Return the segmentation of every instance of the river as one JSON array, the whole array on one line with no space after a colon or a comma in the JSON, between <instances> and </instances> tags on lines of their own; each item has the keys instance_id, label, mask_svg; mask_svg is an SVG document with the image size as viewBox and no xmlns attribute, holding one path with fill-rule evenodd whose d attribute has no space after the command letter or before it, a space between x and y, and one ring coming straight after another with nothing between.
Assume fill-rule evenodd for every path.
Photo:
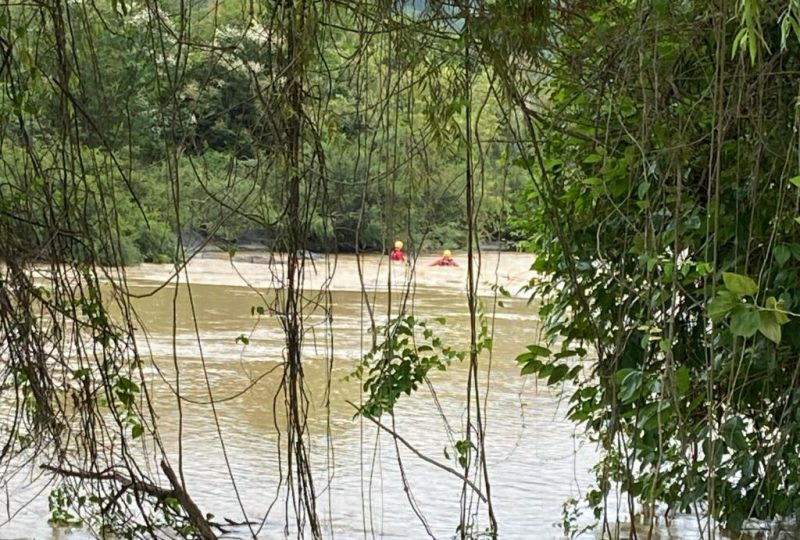
<instances>
[{"instance_id":1,"label":"river","mask_svg":"<svg viewBox=\"0 0 800 540\"><path fill-rule=\"evenodd\" d=\"M242 394L216 405L219 431L210 406L184 403L182 429L183 464L188 490L203 511L240 520L243 507L249 519L266 520L259 538L282 538L286 517L279 471L279 444L285 457L285 442L277 434L283 418L273 410L273 397L278 388L284 336L274 316L253 316L254 307L271 303L281 282L282 266L204 258L192 261L187 268L193 303L184 277L158 290L172 275L172 265L143 265L126 270L126 277L140 321L140 343L146 343L151 357L148 372L158 415L158 425L173 464L177 464L179 423L175 398L169 387L176 381L172 354L177 356L182 393L192 401L207 401L209 384L216 400ZM349 401L360 401L359 383L345 380L369 346L369 315L364 299L366 294L379 324L387 318L390 276L395 314L404 282L413 282L408 307L418 318L446 317L447 323L436 330L448 344L464 349L469 340L465 259L458 268L431 267L432 257L420 257L413 273L396 263L390 271L385 257L365 257L361 280L354 256L341 256L307 263L305 286L309 288L304 353L305 374L310 403L309 425L320 516L328 535L338 538L427 538L425 527L410 506L403 486L397 452L391 437L367 421L355 418ZM532 257L521 254L483 254L479 288L493 331L493 352L481 357L481 390L486 392L487 460L501 539L562 538L555 524L561 520L562 504L569 497L580 498L590 484L595 451L564 418L566 406L557 393L521 375L514 359L529 345L540 340L540 327L535 308L521 288L529 281ZM459 438L465 424L466 365L455 364L445 372L434 373L429 387L401 399L393 425L398 433L420 452L455 467L451 437ZM453 538L458 524L461 481L401 448L399 456L415 503L436 538ZM30 487L19 486L0 515L0 538L75 539L87 537L87 531L54 528L48 525L46 496L20 508L41 486ZM693 538L691 519L659 537ZM511 298L496 298L492 285L499 284L511 293ZM249 531L241 529L233 537L247 537ZM9 522L7 514L19 511Z\"/></svg>"}]
</instances>

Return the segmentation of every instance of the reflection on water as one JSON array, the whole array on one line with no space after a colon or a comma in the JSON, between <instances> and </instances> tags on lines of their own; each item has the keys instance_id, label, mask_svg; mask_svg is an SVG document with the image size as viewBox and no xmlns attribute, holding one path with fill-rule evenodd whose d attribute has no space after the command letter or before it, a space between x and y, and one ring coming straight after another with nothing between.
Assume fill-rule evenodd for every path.
<instances>
[{"instance_id":1,"label":"reflection on water","mask_svg":"<svg viewBox=\"0 0 800 540\"><path fill-rule=\"evenodd\" d=\"M187 488L204 511L240 520L243 515L233 489L234 481L248 519L267 519L260 538L281 538L287 518L279 469L285 440L280 440L281 405L272 403L279 386L284 342L279 320L271 315L257 316L257 306L269 306L280 293L263 287L280 287L279 271L256 264L240 264L235 270L225 261L199 260L190 267L193 307L186 286L170 286L134 302L152 361L149 371L158 417L158 425L173 463L177 463L179 413L170 386L174 386L173 354L177 356L182 394L191 402L208 402L209 385L216 400L219 431L209 406L187 402L183 405L182 441ZM364 304L354 259L339 257L329 296L320 295L306 307L304 369L309 401L312 460L320 512L326 529L338 538L422 538L427 536L403 489L399 462L407 477L413 498L436 538L452 538L459 521L460 480L424 462L402 447L397 454L392 438L367 421L354 418L349 401L359 402L358 382L345 380L370 345L369 313ZM574 427L563 419L565 407L553 393L520 376L513 358L538 338L539 326L535 311L523 296L504 300L493 319L494 349L492 357L483 357L481 387L487 391L487 453L493 500L502 538L558 538L562 504L569 496L579 498L590 485L589 467L594 463L593 449L575 436ZM395 430L418 450L439 461L454 465L452 445L463 434L467 366L458 365L432 376L432 386L401 400L393 422ZM449 344L463 348L469 336L464 269L432 268L419 261L410 308L417 317L447 317L439 335ZM87 536L80 531L54 530L46 524L46 499L39 498L0 530L0 538L77 538ZM494 281L515 292L529 279L530 257L505 254L498 264L493 255L485 259L481 292L489 295ZM372 281L367 292L379 323L386 320L388 271L385 260L367 259L365 273ZM128 271L131 292L142 294L152 291L157 281L168 278L172 267L147 265ZM320 261L305 285L321 285L330 266ZM401 266L392 275L396 285L411 275ZM15 505L34 492L29 488L11 496ZM228 474L220 438L223 442L232 474ZM691 539L689 524L678 536ZM487 297L487 312L494 310L492 299Z\"/></svg>"}]
</instances>

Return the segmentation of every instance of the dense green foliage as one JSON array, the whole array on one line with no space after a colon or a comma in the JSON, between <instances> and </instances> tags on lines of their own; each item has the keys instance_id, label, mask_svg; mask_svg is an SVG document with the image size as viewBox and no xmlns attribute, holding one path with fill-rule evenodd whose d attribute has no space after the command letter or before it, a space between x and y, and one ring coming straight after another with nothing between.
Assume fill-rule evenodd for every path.
<instances>
[{"instance_id":1,"label":"dense green foliage","mask_svg":"<svg viewBox=\"0 0 800 540\"><path fill-rule=\"evenodd\" d=\"M588 503L601 518L605 498L619 487L633 509L636 504L663 504L672 512L698 512L739 531L747 519L800 518L800 363L800 318L800 236L798 221L798 74L800 48L795 35L796 3L742 1L738 12L705 2L583 2L579 16L563 13L549 62L550 78L534 89L547 103L537 108L543 118L540 148L529 147L534 178L516 222L537 257L534 269L542 275L533 285L551 348L533 347L519 358L525 373L535 373L564 388L570 398L569 417L583 425L602 450L597 489L588 493Z\"/></svg>"},{"instance_id":2,"label":"dense green foliage","mask_svg":"<svg viewBox=\"0 0 800 540\"><path fill-rule=\"evenodd\" d=\"M6 216L38 215L45 207L35 196L44 186L27 183L31 166L41 170L36 176L50 189L63 190L70 173L81 177L81 192L53 195L73 201L76 211L101 192L129 193L133 201L112 211L121 228L117 248L126 263L174 259L177 231L200 231L222 244L257 240L277 250L284 248L286 179L281 175L280 148L291 114L278 69L288 53L279 32L266 26L267 6L252 14L231 4L198 6L186 13L164 1L157 12L142 4L99 3L88 9L81 4L65 4L66 16L75 25L64 98L48 71L60 60L38 32L55 30L41 27L32 9L5 7L1 28L12 51L2 115L2 172ZM354 12L343 8L320 26L320 52L307 59L309 113L318 133L304 151L325 158L315 165L317 178L307 182L310 226L308 247L325 252L383 249L385 243L401 236L413 249L465 245L464 171L460 128L464 113L464 99L454 91L459 83L457 51L446 49L420 55L412 36L359 37ZM490 240L507 236L505 199L520 190L524 175L509 162L499 126L502 114L490 95L484 75L475 92L484 92L487 107L481 127L486 153L482 161L485 200L479 218L482 236ZM69 134L81 158L80 170L51 168L52 163L33 164L23 158L27 143L55 161L57 153L47 143ZM34 256L47 242L33 225L14 219L3 222L10 236L24 238ZM66 98L75 112L74 125L64 125L58 104ZM175 37L189 31L195 46L188 48ZM87 223L87 228L109 229L109 223ZM114 249L107 243L93 247L100 253ZM15 199L11 192L34 195Z\"/></svg>"}]
</instances>

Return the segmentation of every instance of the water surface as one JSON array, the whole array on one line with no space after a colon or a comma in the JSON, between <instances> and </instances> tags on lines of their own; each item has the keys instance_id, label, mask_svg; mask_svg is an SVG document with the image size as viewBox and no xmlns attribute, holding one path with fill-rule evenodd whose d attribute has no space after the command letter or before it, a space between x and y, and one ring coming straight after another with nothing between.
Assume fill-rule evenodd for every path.
<instances>
[{"instance_id":1,"label":"water surface","mask_svg":"<svg viewBox=\"0 0 800 540\"><path fill-rule=\"evenodd\" d=\"M281 402L273 401L280 382L285 339L278 320L268 309L283 292L285 266L249 263L196 258L179 281L170 265L143 265L126 271L130 292L143 297L133 302L140 320L140 341L150 356L148 370L161 433L176 468L180 425L186 486L203 511L235 519L265 520L259 538L283 537L288 515L279 467L286 451ZM369 304L376 324L382 324L402 306L422 320L445 316L447 323L436 330L449 345L465 350L469 339L465 260L460 268L431 268L432 257L418 259L414 271L400 264L390 268L385 257L367 257L360 272L353 256L342 256L307 263L306 274L304 369L308 397L313 469L325 533L334 538L426 538L429 530L436 538L453 538L459 521L462 481L421 460L403 446L398 451L391 436L355 415L350 403L362 399L357 380L345 380L371 345ZM492 353L481 355L480 386L486 410L487 455L493 501L502 538L560 538L561 505L569 497L579 498L591 484L590 468L596 456L564 417L566 406L555 393L520 375L513 358L541 337L535 306L520 290L530 278L531 256L515 254L489 254L482 257L479 289L494 339ZM414 449L458 469L452 444L464 434L467 366L456 364L431 376L431 385L401 400L394 419L384 418ZM45 496L20 509L43 486L41 481L13 493L7 510L20 512L0 529L0 538L82 538L86 531L55 529L48 525ZM180 422L174 392L178 364L182 394L196 405L185 401ZM401 466L418 512L411 508L401 475ZM495 283L512 292L512 298L496 297ZM216 400L229 398L210 410L209 390ZM676 537L691 538L689 525ZM266 308L265 316L257 316L258 305ZM239 529L238 535L245 538L250 531ZM486 526L484 514L477 521Z\"/></svg>"}]
</instances>

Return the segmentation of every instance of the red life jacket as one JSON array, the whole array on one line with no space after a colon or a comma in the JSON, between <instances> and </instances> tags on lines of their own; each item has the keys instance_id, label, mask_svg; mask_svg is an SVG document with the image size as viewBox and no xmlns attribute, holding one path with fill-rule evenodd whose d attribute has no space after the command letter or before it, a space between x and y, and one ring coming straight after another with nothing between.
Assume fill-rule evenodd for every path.
<instances>
[{"instance_id":1,"label":"red life jacket","mask_svg":"<svg viewBox=\"0 0 800 540\"><path fill-rule=\"evenodd\" d=\"M404 261L405 259L405 255L402 250L398 249L393 249L390 255L390 258L395 261Z\"/></svg>"}]
</instances>

